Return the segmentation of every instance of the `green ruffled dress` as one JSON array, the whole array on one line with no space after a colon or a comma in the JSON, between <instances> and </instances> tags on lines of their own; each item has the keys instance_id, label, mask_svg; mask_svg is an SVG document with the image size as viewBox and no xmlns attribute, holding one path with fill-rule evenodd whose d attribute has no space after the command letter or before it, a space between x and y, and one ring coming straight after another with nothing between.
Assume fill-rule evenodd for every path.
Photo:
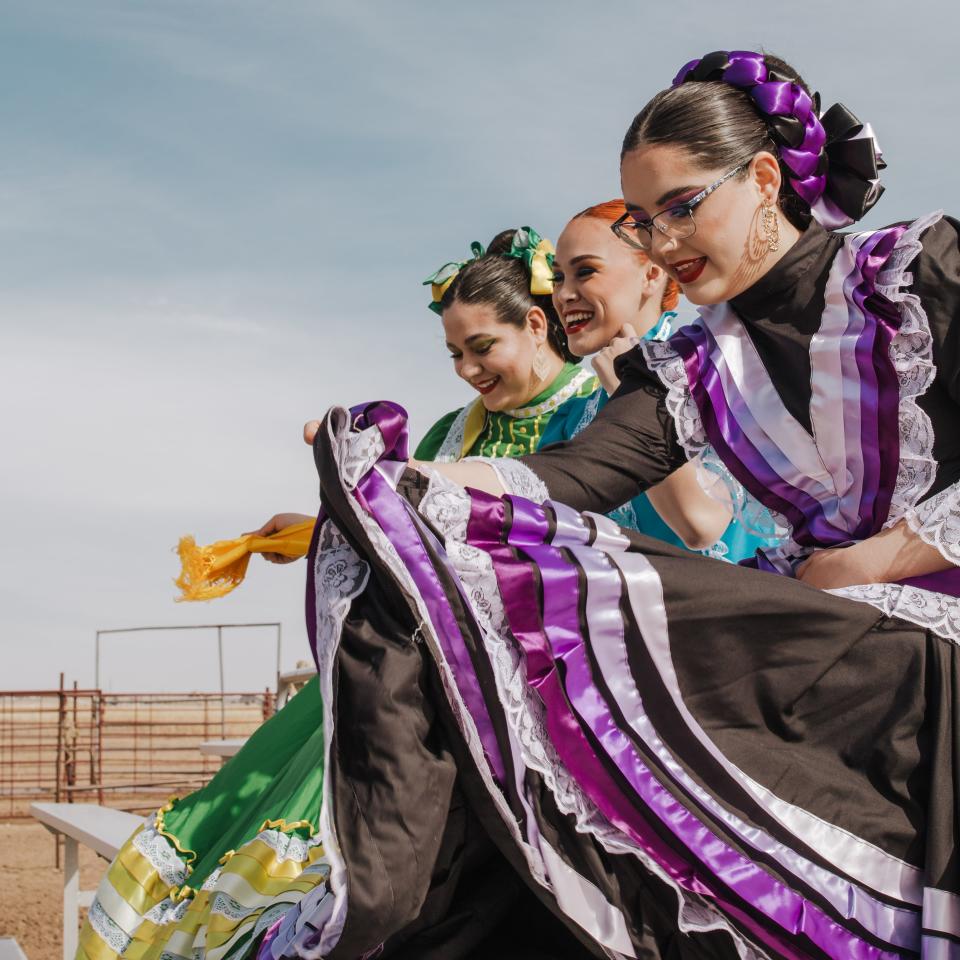
<instances>
[{"instance_id":1,"label":"green ruffled dress","mask_svg":"<svg viewBox=\"0 0 960 960\"><path fill-rule=\"evenodd\" d=\"M452 462L467 456L515 457L535 452L554 413L567 401L591 395L599 386L597 378L574 363L566 363L550 385L523 407L501 412L486 411L479 398L464 407L446 414L430 428L416 449L414 456L417 460Z\"/></svg>"},{"instance_id":2,"label":"green ruffled dress","mask_svg":"<svg viewBox=\"0 0 960 960\"><path fill-rule=\"evenodd\" d=\"M328 881L329 867L317 834L324 773L324 742L318 678L313 678L285 707L263 724L205 787L181 799L173 799L151 817L126 842L104 876L80 934L77 957L92 960L168 960L172 958L224 960L246 956L269 927L292 905Z\"/></svg>"}]
</instances>

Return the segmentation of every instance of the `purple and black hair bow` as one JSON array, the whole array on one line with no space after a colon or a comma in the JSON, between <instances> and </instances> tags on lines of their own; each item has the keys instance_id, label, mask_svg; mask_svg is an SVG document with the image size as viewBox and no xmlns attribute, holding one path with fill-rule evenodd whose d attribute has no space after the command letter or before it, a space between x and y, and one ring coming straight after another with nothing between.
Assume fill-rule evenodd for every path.
<instances>
[{"instance_id":1,"label":"purple and black hair bow","mask_svg":"<svg viewBox=\"0 0 960 960\"><path fill-rule=\"evenodd\" d=\"M884 189L879 180L879 171L886 167L870 124L861 123L843 104L835 104L820 117L820 95L810 96L796 80L767 65L763 55L748 51L716 51L685 64L674 79L673 86L692 81L720 81L747 91L766 122L784 164L790 171L789 181L794 190L810 207L812 215L827 229L838 229L860 220L878 200Z\"/></svg>"}]
</instances>

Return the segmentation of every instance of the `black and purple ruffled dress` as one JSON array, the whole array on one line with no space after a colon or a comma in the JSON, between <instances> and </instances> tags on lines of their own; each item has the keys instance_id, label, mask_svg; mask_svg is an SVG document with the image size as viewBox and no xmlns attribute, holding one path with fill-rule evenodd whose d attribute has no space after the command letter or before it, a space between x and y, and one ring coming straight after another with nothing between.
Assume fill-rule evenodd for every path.
<instances>
[{"instance_id":1,"label":"black and purple ruffled dress","mask_svg":"<svg viewBox=\"0 0 960 960\"><path fill-rule=\"evenodd\" d=\"M311 554L307 617L320 671L328 743L322 829L330 880L269 930L261 957L615 957L960 958L960 851L958 847L960 570L960 288L957 224L934 216L910 225L843 237L812 225L773 271L735 301L711 308L664 343L643 343L622 362L622 389L576 439L518 461L492 461L511 495L498 499L407 471L406 423L401 409L386 402L328 413L315 446L325 510ZM747 568L698 557L617 526L602 514L658 481L691 456L715 474L728 471L748 493L737 506L745 518L771 512L786 535ZM792 568L813 549L861 540L902 519L955 566L944 573L899 584L867 584L827 594L795 581Z\"/></svg>"}]
</instances>

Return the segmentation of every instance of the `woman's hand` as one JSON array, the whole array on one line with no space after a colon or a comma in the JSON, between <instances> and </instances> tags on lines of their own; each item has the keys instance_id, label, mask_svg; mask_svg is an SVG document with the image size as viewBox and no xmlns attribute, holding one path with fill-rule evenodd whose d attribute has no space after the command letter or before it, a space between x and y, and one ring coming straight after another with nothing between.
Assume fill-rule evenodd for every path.
<instances>
[{"instance_id":1,"label":"woman's hand","mask_svg":"<svg viewBox=\"0 0 960 960\"><path fill-rule=\"evenodd\" d=\"M297 513L280 513L273 516L257 530L245 532L243 536L251 535L263 537L268 537L290 526L315 519L310 516ZM284 564L292 562L299 558L278 553L266 552L260 554L271 563Z\"/></svg>"},{"instance_id":2,"label":"woman's hand","mask_svg":"<svg viewBox=\"0 0 960 960\"><path fill-rule=\"evenodd\" d=\"M635 347L640 338L631 324L625 323L617 335L610 341L605 348L596 354L591 361L592 366L602 386L608 395L612 395L621 384L614 371L614 360L622 354L627 352Z\"/></svg>"},{"instance_id":3,"label":"woman's hand","mask_svg":"<svg viewBox=\"0 0 960 960\"><path fill-rule=\"evenodd\" d=\"M304 424L303 433L304 442L307 444L312 446L316 435L321 425L319 420L310 420Z\"/></svg>"},{"instance_id":4,"label":"woman's hand","mask_svg":"<svg viewBox=\"0 0 960 960\"><path fill-rule=\"evenodd\" d=\"M880 578L880 572L869 556L869 552L861 549L869 540L847 547L840 547L818 550L796 568L797 579L811 586L825 590L870 583L883 582Z\"/></svg>"},{"instance_id":5,"label":"woman's hand","mask_svg":"<svg viewBox=\"0 0 960 960\"><path fill-rule=\"evenodd\" d=\"M934 548L928 545L902 521L863 541L848 547L837 547L818 551L797 567L796 577L803 582L821 589L834 589L861 584L895 582L948 569L953 565Z\"/></svg>"}]
</instances>

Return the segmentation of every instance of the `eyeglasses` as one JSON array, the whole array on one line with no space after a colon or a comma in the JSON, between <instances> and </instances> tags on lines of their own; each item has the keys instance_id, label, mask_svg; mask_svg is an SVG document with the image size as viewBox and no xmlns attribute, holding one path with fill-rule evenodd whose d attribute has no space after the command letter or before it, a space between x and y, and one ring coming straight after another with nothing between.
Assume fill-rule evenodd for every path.
<instances>
[{"instance_id":1,"label":"eyeglasses","mask_svg":"<svg viewBox=\"0 0 960 960\"><path fill-rule=\"evenodd\" d=\"M649 252L653 243L653 228L668 238L683 239L693 235L697 229L693 216L693 210L726 181L740 172L750 164L746 161L688 200L670 207L658 213L651 219L637 219L633 211L628 211L611 225L612 232L632 247Z\"/></svg>"}]
</instances>

